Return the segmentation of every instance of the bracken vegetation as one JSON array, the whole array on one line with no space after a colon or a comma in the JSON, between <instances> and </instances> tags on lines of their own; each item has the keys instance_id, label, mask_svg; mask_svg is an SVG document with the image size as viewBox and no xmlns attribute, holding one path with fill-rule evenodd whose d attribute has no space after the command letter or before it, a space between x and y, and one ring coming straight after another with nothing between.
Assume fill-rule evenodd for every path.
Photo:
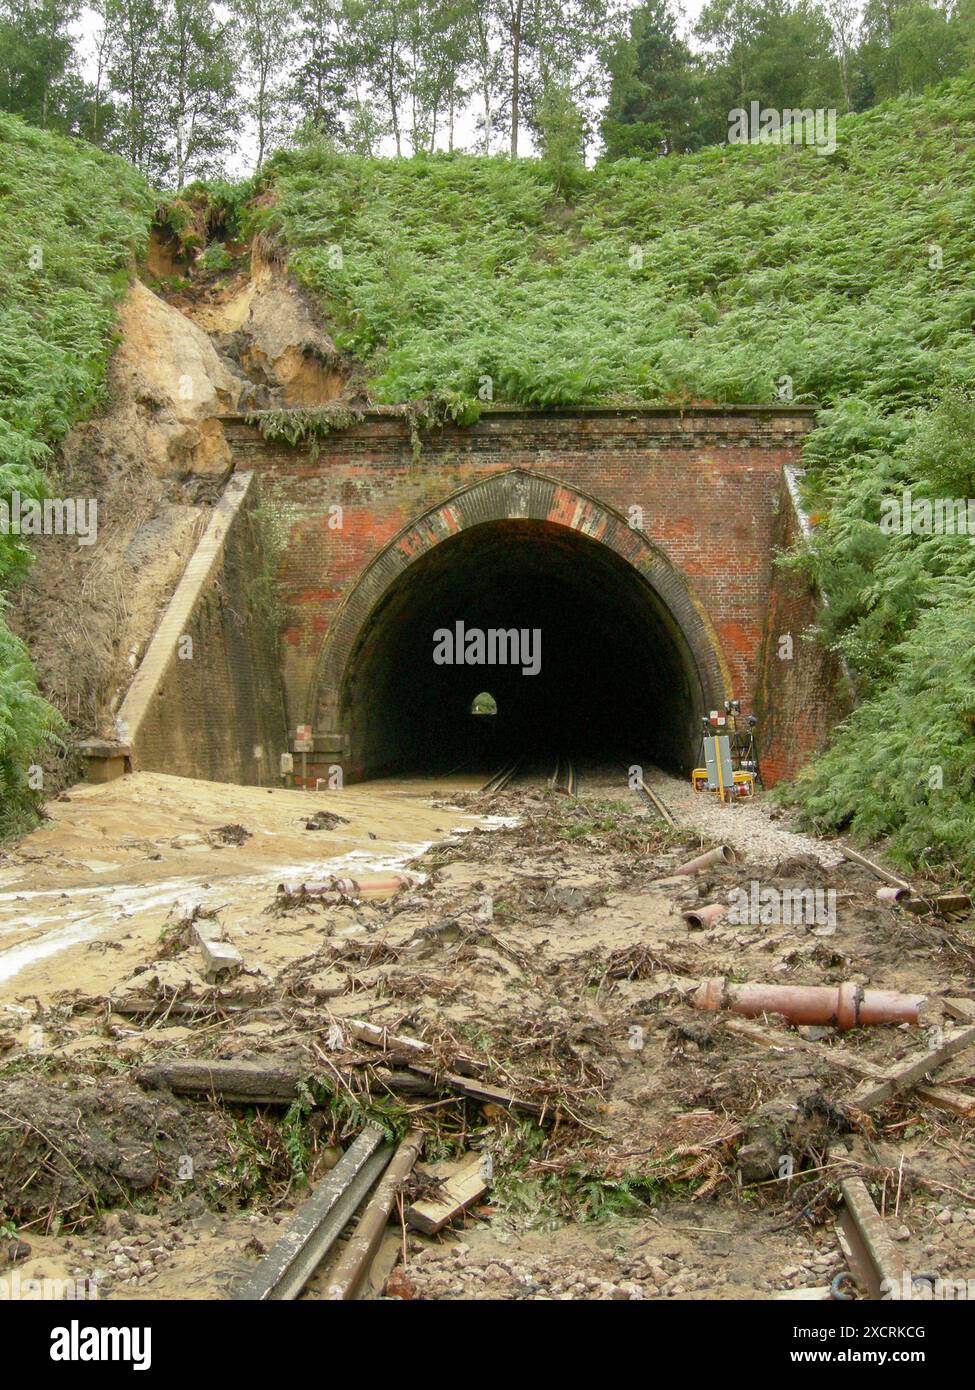
<instances>
[{"instance_id":1,"label":"bracken vegetation","mask_svg":"<svg viewBox=\"0 0 975 1390\"><path fill-rule=\"evenodd\" d=\"M49 473L53 448L74 422L88 413L98 399L114 338L115 303L126 286L133 247L146 235L153 202L142 178L123 161L29 127L16 118L0 114L0 498L37 498L53 487ZM31 798L26 767L60 723L53 709L40 698L26 650L0 618L0 836L18 825ZM31 559L27 542L0 529L0 592L23 575Z\"/></svg>"}]
</instances>

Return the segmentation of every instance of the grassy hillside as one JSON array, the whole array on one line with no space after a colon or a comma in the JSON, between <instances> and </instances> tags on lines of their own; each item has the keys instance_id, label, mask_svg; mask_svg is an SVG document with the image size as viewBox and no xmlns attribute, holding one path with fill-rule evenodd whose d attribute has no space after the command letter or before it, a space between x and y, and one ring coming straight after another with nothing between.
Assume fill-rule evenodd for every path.
<instances>
[{"instance_id":1,"label":"grassy hillside","mask_svg":"<svg viewBox=\"0 0 975 1390\"><path fill-rule=\"evenodd\" d=\"M43 496L54 446L74 422L90 411L97 398L113 343L114 306L125 287L133 246L144 237L152 211L152 200L142 179L121 161L82 145L29 128L16 118L0 113L0 497L7 499L14 490L27 497ZM0 618L0 835L15 827L29 799L25 767L57 724L55 713L39 698L27 653ZM26 572L30 550L18 537L0 533L0 594Z\"/></svg>"},{"instance_id":2,"label":"grassy hillside","mask_svg":"<svg viewBox=\"0 0 975 1390\"><path fill-rule=\"evenodd\" d=\"M975 497L975 77L840 121L837 152L828 158L809 148L729 147L651 163L624 162L576 172L567 197L542 163L447 157L398 162L344 159L318 147L280 156L272 167L279 203L263 213L266 229L286 239L295 271L320 299L344 348L368 363L375 395L393 401L434 393L472 398L490 377L495 400L565 406L635 396L654 401L771 401L781 378L790 376L795 400L821 402L825 410L807 451L812 503L821 519L809 565L831 595L824 637L848 657L860 684L861 705L828 754L801 781L796 791L812 823L865 836L891 835L895 855L975 869L975 548L961 537L885 537L878 526L881 498L911 482L918 495Z\"/></svg>"}]
</instances>

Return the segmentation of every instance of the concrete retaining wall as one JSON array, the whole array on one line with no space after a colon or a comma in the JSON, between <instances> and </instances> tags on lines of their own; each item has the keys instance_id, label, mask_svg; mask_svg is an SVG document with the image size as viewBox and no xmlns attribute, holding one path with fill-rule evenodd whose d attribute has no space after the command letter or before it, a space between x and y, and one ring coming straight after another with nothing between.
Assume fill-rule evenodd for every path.
<instances>
[{"instance_id":1,"label":"concrete retaining wall","mask_svg":"<svg viewBox=\"0 0 975 1390\"><path fill-rule=\"evenodd\" d=\"M280 753L287 748L275 614L261 581L266 572L265 536L258 513L259 483L253 472L243 472L231 478L165 612L119 712L119 738L130 747L130 768L248 784L277 784Z\"/></svg>"}]
</instances>

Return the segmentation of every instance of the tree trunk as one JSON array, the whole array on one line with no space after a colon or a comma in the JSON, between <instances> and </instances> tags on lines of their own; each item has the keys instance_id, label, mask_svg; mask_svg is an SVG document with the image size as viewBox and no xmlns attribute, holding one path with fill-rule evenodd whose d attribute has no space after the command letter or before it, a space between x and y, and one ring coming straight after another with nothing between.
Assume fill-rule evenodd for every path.
<instances>
[{"instance_id":1,"label":"tree trunk","mask_svg":"<svg viewBox=\"0 0 975 1390\"><path fill-rule=\"evenodd\" d=\"M518 0L517 7L512 8L512 78L510 159L515 160L518 155L518 132L520 113L520 60L521 38L521 0Z\"/></svg>"},{"instance_id":2,"label":"tree trunk","mask_svg":"<svg viewBox=\"0 0 975 1390\"><path fill-rule=\"evenodd\" d=\"M388 96L394 133L397 157L401 157L401 135L399 121L398 110L395 93L395 45L391 41L389 51L389 59L387 75Z\"/></svg>"}]
</instances>

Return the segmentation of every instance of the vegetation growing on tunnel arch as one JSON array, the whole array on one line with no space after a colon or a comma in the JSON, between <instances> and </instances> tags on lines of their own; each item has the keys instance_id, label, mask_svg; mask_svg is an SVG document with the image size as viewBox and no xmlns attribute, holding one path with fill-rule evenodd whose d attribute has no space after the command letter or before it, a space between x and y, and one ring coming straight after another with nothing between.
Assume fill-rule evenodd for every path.
<instances>
[{"instance_id":1,"label":"vegetation growing on tunnel arch","mask_svg":"<svg viewBox=\"0 0 975 1390\"><path fill-rule=\"evenodd\" d=\"M308 441L313 459L317 458L319 441L332 433L349 429L365 420L364 410L340 402L312 408L296 408L254 411L246 415L247 423L257 426L265 440L272 443L285 443L293 447ZM403 402L388 407L386 413L393 418L403 419L408 427L414 459L418 459L422 449L421 431L437 428L449 423L464 425L473 424L480 415L480 405L454 393L436 393L422 399Z\"/></svg>"},{"instance_id":2,"label":"vegetation growing on tunnel arch","mask_svg":"<svg viewBox=\"0 0 975 1390\"><path fill-rule=\"evenodd\" d=\"M246 513L246 524L248 529L247 548L256 561L256 567L246 579L245 588L248 602L257 617L266 640L275 642L285 621L286 609L282 601L278 575L278 567L287 543L287 530L280 517L261 497Z\"/></svg>"},{"instance_id":3,"label":"vegetation growing on tunnel arch","mask_svg":"<svg viewBox=\"0 0 975 1390\"><path fill-rule=\"evenodd\" d=\"M319 441L334 432L346 430L364 420L364 413L343 403L313 408L296 408L252 411L245 416L247 423L256 426L265 440L270 443L283 443L293 447L307 442L310 446L313 459L317 457Z\"/></svg>"}]
</instances>

